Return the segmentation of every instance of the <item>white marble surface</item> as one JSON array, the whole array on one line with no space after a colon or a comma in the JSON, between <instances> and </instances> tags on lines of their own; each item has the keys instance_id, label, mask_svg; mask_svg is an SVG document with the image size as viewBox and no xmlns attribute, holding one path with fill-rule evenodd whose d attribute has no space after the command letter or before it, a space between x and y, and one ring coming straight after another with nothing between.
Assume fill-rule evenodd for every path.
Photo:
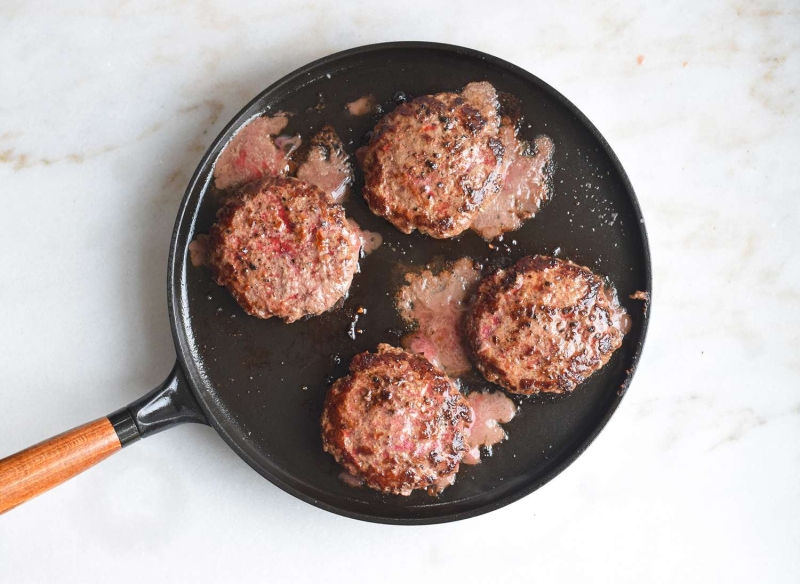
<instances>
[{"instance_id":1,"label":"white marble surface","mask_svg":"<svg viewBox=\"0 0 800 584\"><path fill-rule=\"evenodd\" d=\"M593 120L621 158L638 192L649 227L654 263L655 304L646 351L633 386L610 426L579 461L537 493L509 507L466 522L418 529L364 524L320 511L277 490L248 468L206 427L180 427L130 448L71 482L0 518L0 582L236 582L363 581L380 572L382 582L433 581L692 582L800 582L800 171L800 8L796 2L740 2L540 3L512 0L490 6L463 2L189 2L6 2L0 3L0 274L0 454L7 454L121 406L161 380L174 361L164 290L168 245L175 212L187 180L210 140L242 105L276 78L311 60L352 46L388 40L436 40L475 47L517 63L558 88Z\"/></svg>"}]
</instances>

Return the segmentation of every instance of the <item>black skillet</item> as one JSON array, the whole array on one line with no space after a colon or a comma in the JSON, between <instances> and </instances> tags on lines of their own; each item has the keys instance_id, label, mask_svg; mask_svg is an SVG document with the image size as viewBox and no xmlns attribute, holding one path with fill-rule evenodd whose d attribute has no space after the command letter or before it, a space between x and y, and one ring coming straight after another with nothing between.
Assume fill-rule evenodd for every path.
<instances>
[{"instance_id":1,"label":"black skillet","mask_svg":"<svg viewBox=\"0 0 800 584\"><path fill-rule=\"evenodd\" d=\"M0 461L0 513L84 470L121 447L184 421L209 424L249 465L280 488L316 506L352 518L393 524L425 524L458 520L489 512L533 492L572 463L601 431L624 396L642 350L648 319L645 303L628 297L636 291L651 292L650 256L642 216L632 187L615 154L597 130L573 104L538 78L509 63L473 50L441 44L411 42L371 45L338 53L303 67L269 87L234 117L205 154L185 193L174 228L168 266L168 302L178 362L165 382L143 398L107 417ZM288 325L274 319L265 321L246 316L224 289L213 284L206 269L193 267L186 254L190 241L211 226L221 197L209 184L214 162L231 136L254 115L282 110L293 113L288 131L308 136L323 123L332 123L352 154L378 117L354 117L345 112L344 104L370 93L389 108L405 94L415 96L456 89L476 80L485 80L522 100L522 136L551 135L555 144L555 195L536 218L492 247L470 231L452 240L438 241L415 233L407 237L367 210L358 181L345 209L363 228L382 233L384 245L364 259L345 304L329 314ZM632 329L609 363L568 397L521 399L521 414L506 427L510 437L479 465L461 468L455 485L436 498L419 491L408 497L389 496L343 484L333 459L322 451L318 420L329 381L346 373L349 360L358 352L374 349L380 342L398 343L403 329L391 300L405 270L470 255L491 269L533 253L557 254L609 276L632 318ZM465 390L490 388L478 375L465 377ZM352 327L359 306L367 310Z\"/></svg>"}]
</instances>

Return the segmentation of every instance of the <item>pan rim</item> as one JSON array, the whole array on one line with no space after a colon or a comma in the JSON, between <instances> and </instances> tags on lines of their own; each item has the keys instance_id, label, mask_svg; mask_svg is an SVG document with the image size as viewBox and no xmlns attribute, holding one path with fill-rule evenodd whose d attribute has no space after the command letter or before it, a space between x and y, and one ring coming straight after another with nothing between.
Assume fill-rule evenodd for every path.
<instances>
[{"instance_id":1,"label":"pan rim","mask_svg":"<svg viewBox=\"0 0 800 584\"><path fill-rule=\"evenodd\" d=\"M608 423L626 394L634 376L644 348L652 307L652 269L650 248L643 216L632 184L620 161L606 140L590 120L570 101L554 88L531 73L507 61L477 50L450 44L418 41L400 41L365 45L345 50L320 58L289 73L267 87L246 104L221 131L204 154L190 180L181 202L172 234L169 253L167 287L170 324L179 363L186 376L191 391L210 424L236 454L258 473L282 490L314 506L339 515L368 522L398 525L421 525L445 523L479 516L518 501L551 481L573 463L594 441ZM424 518L384 516L345 509L314 498L269 471L250 456L237 438L227 431L198 388L202 387L203 381L192 347L186 333L186 308L182 303L185 280L182 276L191 228L186 229L188 219L190 227L198 207L189 205L190 197L197 187L212 155L232 127L239 125L246 112L266 95L320 67L354 55L397 49L428 50L455 54L485 61L525 80L544 92L572 114L600 145L620 177L622 185L632 205L642 243L645 278L649 300L647 310L643 317L640 340L633 353L631 366L623 384L624 390L611 404L585 439L567 456L546 473L542 478L494 501L471 509Z\"/></svg>"}]
</instances>

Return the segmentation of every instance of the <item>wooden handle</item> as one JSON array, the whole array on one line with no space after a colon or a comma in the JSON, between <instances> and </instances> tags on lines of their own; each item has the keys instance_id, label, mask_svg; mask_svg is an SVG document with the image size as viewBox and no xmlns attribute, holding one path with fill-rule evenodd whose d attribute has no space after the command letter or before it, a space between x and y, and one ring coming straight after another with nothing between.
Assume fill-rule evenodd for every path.
<instances>
[{"instance_id":1,"label":"wooden handle","mask_svg":"<svg viewBox=\"0 0 800 584\"><path fill-rule=\"evenodd\" d=\"M66 481L103 460L120 449L121 445L114 428L108 418L104 417L66 432L6 458L0 461L0 515L9 510Z\"/></svg>"}]
</instances>

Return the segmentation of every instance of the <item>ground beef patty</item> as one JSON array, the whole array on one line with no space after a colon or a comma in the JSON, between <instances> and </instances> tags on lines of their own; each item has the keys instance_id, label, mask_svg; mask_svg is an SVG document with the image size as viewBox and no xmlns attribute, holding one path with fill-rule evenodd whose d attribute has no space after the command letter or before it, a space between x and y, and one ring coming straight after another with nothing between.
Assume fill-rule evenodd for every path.
<instances>
[{"instance_id":1,"label":"ground beef patty","mask_svg":"<svg viewBox=\"0 0 800 584\"><path fill-rule=\"evenodd\" d=\"M332 203L320 188L293 178L272 177L246 186L219 210L216 223L209 232L207 261L218 283L226 287L247 313L260 318L279 317L289 323L307 315L316 315L328 310L347 292L357 269L361 243L358 230L347 221L343 207Z\"/></svg>"},{"instance_id":2,"label":"ground beef patty","mask_svg":"<svg viewBox=\"0 0 800 584\"><path fill-rule=\"evenodd\" d=\"M502 182L504 146L498 136L499 124L497 97L494 87L486 81L466 85L461 93L444 93L420 97L401 105L378 122L368 145L360 154L365 177L364 196L373 212L385 218L405 234L416 229L435 238L450 238L466 230L484 205L496 195Z\"/></svg>"},{"instance_id":3,"label":"ground beef patty","mask_svg":"<svg viewBox=\"0 0 800 584\"><path fill-rule=\"evenodd\" d=\"M336 381L328 392L321 421L324 449L353 476L364 481L367 486L386 493L408 495L415 489L440 488L451 483L467 450L465 429L471 421L470 406L449 378L421 355L415 355L382 343L376 353L365 352L355 356L350 365L350 374Z\"/></svg>"},{"instance_id":4,"label":"ground beef patty","mask_svg":"<svg viewBox=\"0 0 800 584\"><path fill-rule=\"evenodd\" d=\"M542 392L558 393L569 392L608 361L614 351L620 347L623 336L629 327L629 317L618 304L615 292L587 268L568 261L543 256L525 257L507 270L500 270L482 281L465 320L465 331L477 366L488 380L497 383L512 393L531 394Z\"/></svg>"}]
</instances>

